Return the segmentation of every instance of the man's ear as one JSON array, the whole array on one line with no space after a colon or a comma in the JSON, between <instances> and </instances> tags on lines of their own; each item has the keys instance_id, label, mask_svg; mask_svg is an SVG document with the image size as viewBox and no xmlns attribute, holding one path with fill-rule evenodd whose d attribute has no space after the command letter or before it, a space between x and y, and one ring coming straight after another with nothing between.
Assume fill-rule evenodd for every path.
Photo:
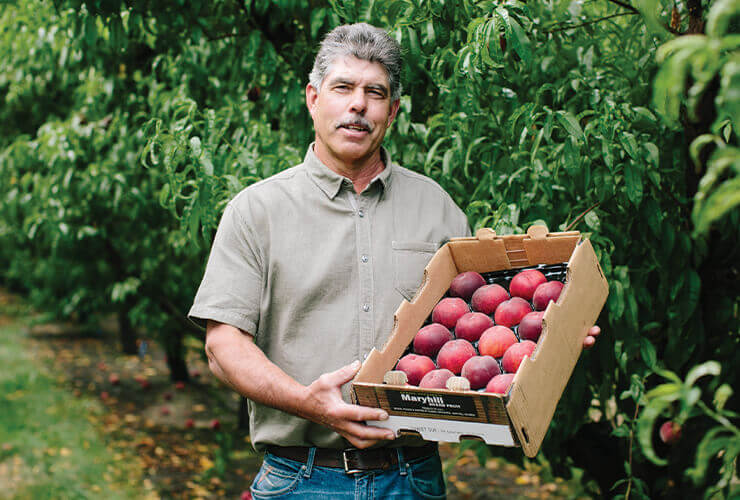
<instances>
[{"instance_id":1,"label":"man's ear","mask_svg":"<svg viewBox=\"0 0 740 500\"><path fill-rule=\"evenodd\" d=\"M398 110L400 106L400 99L397 99L391 103L391 111L388 120L387 124L388 128L391 125L395 118L397 114Z\"/></svg>"},{"instance_id":2,"label":"man's ear","mask_svg":"<svg viewBox=\"0 0 740 500\"><path fill-rule=\"evenodd\" d=\"M318 93L314 87L309 83L306 87L305 91L306 95L306 104L309 112L313 118L314 115L314 111L318 97Z\"/></svg>"}]
</instances>

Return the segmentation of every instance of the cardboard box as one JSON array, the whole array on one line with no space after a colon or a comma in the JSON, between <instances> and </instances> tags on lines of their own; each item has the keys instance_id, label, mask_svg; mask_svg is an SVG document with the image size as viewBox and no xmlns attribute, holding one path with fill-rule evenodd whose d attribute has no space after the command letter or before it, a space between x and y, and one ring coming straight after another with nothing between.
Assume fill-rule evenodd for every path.
<instances>
[{"instance_id":1,"label":"cardboard box","mask_svg":"<svg viewBox=\"0 0 740 500\"><path fill-rule=\"evenodd\" d=\"M498 236L490 229L481 229L475 237L454 239L439 249L425 268L422 284L411 302L403 301L395 313L393 331L384 348L370 352L353 382L352 393L355 403L385 409L391 417L386 421L367 423L394 430L398 434L417 433L427 440L453 442L466 438L478 438L489 444L522 447L525 454L533 458L538 452L558 403L582 350L582 343L590 327L594 325L607 297L608 287L590 242L582 239L579 232L549 233L544 226L532 226L525 235ZM567 266L565 286L557 302L549 304L545 312L543 331L532 357L524 360L517 373L508 394L504 396L473 391L452 391L383 384L383 376L393 368L437 303L446 293L453 278L461 272L474 271L482 273L545 264L561 264L566 262Z\"/></svg>"}]
</instances>

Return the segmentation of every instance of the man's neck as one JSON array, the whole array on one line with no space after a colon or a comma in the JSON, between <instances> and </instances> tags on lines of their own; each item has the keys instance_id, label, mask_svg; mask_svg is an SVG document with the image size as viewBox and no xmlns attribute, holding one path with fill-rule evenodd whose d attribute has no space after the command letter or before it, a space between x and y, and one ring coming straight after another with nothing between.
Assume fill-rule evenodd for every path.
<instances>
[{"instance_id":1,"label":"man's neck","mask_svg":"<svg viewBox=\"0 0 740 500\"><path fill-rule=\"evenodd\" d=\"M353 184L354 189L356 193L362 193L373 178L383 171L385 167L380 150L376 151L370 159L364 159L355 163L348 164L338 161L330 155L325 153L319 148L314 145L314 152L320 161L333 171L338 174L350 180Z\"/></svg>"}]
</instances>

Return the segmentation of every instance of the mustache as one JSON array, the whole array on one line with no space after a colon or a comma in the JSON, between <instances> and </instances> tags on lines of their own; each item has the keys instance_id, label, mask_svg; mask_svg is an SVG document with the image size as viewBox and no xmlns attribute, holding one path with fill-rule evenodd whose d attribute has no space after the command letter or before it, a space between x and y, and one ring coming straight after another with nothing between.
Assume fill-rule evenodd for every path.
<instances>
[{"instance_id":1,"label":"mustache","mask_svg":"<svg viewBox=\"0 0 740 500\"><path fill-rule=\"evenodd\" d=\"M350 126L356 126L364 128L371 132L373 131L372 125L369 121L364 118L360 116L357 116L344 120L338 124L336 128L340 128Z\"/></svg>"}]
</instances>

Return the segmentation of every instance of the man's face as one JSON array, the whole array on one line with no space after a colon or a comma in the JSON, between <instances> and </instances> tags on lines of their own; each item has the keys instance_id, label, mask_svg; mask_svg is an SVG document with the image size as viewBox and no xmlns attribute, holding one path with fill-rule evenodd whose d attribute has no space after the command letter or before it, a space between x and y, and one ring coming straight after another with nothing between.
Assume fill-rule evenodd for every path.
<instances>
[{"instance_id":1,"label":"man's face","mask_svg":"<svg viewBox=\"0 0 740 500\"><path fill-rule=\"evenodd\" d=\"M309 84L306 89L307 106L312 117L316 134L316 152L320 159L324 158L338 162L347 167L360 166L378 152L386 131L394 119L398 109L399 101L391 102L388 75L381 64L348 56L334 61L322 83L320 93Z\"/></svg>"}]
</instances>

